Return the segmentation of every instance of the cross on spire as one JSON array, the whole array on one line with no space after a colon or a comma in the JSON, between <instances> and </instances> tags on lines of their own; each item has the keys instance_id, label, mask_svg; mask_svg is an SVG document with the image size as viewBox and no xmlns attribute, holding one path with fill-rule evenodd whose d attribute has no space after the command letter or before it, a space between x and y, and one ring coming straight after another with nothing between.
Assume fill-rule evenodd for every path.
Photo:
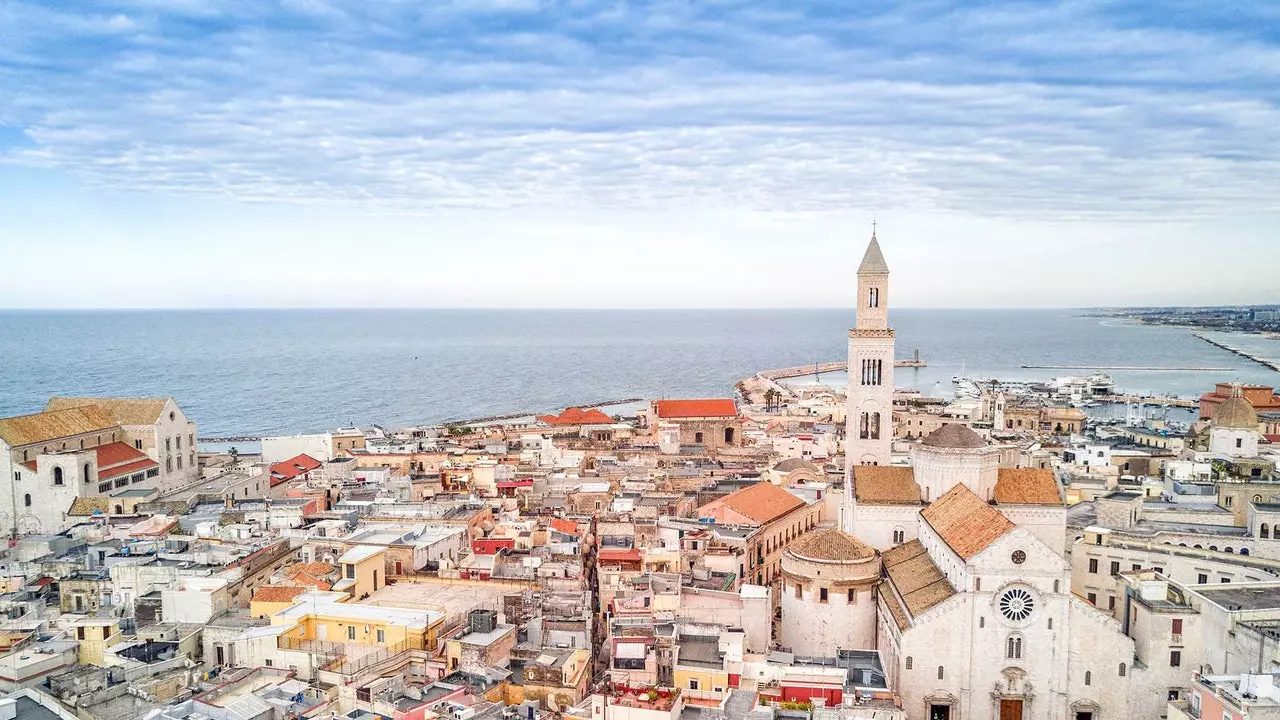
<instances>
[{"instance_id":1,"label":"cross on spire","mask_svg":"<svg viewBox=\"0 0 1280 720\"><path fill-rule=\"evenodd\" d=\"M872 238L875 239L876 237L876 233L877 223L875 218L873 217L872 225L873 229L873 233Z\"/></svg>"}]
</instances>

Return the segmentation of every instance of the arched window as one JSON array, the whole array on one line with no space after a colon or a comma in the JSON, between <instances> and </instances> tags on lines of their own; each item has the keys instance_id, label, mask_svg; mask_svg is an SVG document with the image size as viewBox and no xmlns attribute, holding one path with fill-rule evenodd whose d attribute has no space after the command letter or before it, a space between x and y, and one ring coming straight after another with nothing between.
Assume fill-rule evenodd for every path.
<instances>
[{"instance_id":1,"label":"arched window","mask_svg":"<svg viewBox=\"0 0 1280 720\"><path fill-rule=\"evenodd\" d=\"M913 656L907 656L905 662L905 669L910 670L913 668Z\"/></svg>"},{"instance_id":2,"label":"arched window","mask_svg":"<svg viewBox=\"0 0 1280 720\"><path fill-rule=\"evenodd\" d=\"M902 527L896 527L892 532L893 542L895 545L905 543L905 531Z\"/></svg>"},{"instance_id":3,"label":"arched window","mask_svg":"<svg viewBox=\"0 0 1280 720\"><path fill-rule=\"evenodd\" d=\"M859 439L869 439L869 414L865 412L860 415L860 424Z\"/></svg>"},{"instance_id":4,"label":"arched window","mask_svg":"<svg viewBox=\"0 0 1280 720\"><path fill-rule=\"evenodd\" d=\"M1119 663L1119 677L1126 677L1126 667L1125 663Z\"/></svg>"},{"instance_id":5,"label":"arched window","mask_svg":"<svg viewBox=\"0 0 1280 720\"><path fill-rule=\"evenodd\" d=\"M1260 526L1260 537L1268 540L1270 536L1270 532L1268 523L1262 523Z\"/></svg>"},{"instance_id":6,"label":"arched window","mask_svg":"<svg viewBox=\"0 0 1280 720\"><path fill-rule=\"evenodd\" d=\"M870 427L871 439L880 439L880 413L875 412L871 414Z\"/></svg>"},{"instance_id":7,"label":"arched window","mask_svg":"<svg viewBox=\"0 0 1280 720\"><path fill-rule=\"evenodd\" d=\"M24 494L24 503L26 507L30 507L32 503L32 499L30 494Z\"/></svg>"},{"instance_id":8,"label":"arched window","mask_svg":"<svg viewBox=\"0 0 1280 720\"><path fill-rule=\"evenodd\" d=\"M1219 548L1215 545L1210 545L1209 548L1212 551L1217 551L1218 549Z\"/></svg>"},{"instance_id":9,"label":"arched window","mask_svg":"<svg viewBox=\"0 0 1280 720\"><path fill-rule=\"evenodd\" d=\"M1021 659L1022 655L1022 640L1020 637L1012 636L1008 638L1006 645L1006 657L1009 659Z\"/></svg>"},{"instance_id":10,"label":"arched window","mask_svg":"<svg viewBox=\"0 0 1280 720\"><path fill-rule=\"evenodd\" d=\"M120 515L124 514L122 504L116 504L114 510L115 514Z\"/></svg>"},{"instance_id":11,"label":"arched window","mask_svg":"<svg viewBox=\"0 0 1280 720\"><path fill-rule=\"evenodd\" d=\"M1246 556L1250 554L1248 548L1242 548L1241 551L1241 555L1246 555Z\"/></svg>"},{"instance_id":12,"label":"arched window","mask_svg":"<svg viewBox=\"0 0 1280 720\"><path fill-rule=\"evenodd\" d=\"M1088 686L1091 685L1091 672L1086 670L1084 678L1084 685Z\"/></svg>"},{"instance_id":13,"label":"arched window","mask_svg":"<svg viewBox=\"0 0 1280 720\"><path fill-rule=\"evenodd\" d=\"M937 680L944 680L944 666L938 666L937 673Z\"/></svg>"},{"instance_id":14,"label":"arched window","mask_svg":"<svg viewBox=\"0 0 1280 720\"><path fill-rule=\"evenodd\" d=\"M1227 553L1232 553L1234 552L1233 547L1229 546L1228 546L1223 549Z\"/></svg>"},{"instance_id":15,"label":"arched window","mask_svg":"<svg viewBox=\"0 0 1280 720\"><path fill-rule=\"evenodd\" d=\"M85 463L82 470L83 472L83 481L87 483L92 479L90 478L91 468L89 463Z\"/></svg>"},{"instance_id":16,"label":"arched window","mask_svg":"<svg viewBox=\"0 0 1280 720\"><path fill-rule=\"evenodd\" d=\"M1256 494L1252 497L1253 502L1261 502L1262 500L1262 496L1258 494Z\"/></svg>"},{"instance_id":17,"label":"arched window","mask_svg":"<svg viewBox=\"0 0 1280 720\"><path fill-rule=\"evenodd\" d=\"M55 467L53 475L53 481L55 485L63 485L64 483L63 471L61 467Z\"/></svg>"}]
</instances>

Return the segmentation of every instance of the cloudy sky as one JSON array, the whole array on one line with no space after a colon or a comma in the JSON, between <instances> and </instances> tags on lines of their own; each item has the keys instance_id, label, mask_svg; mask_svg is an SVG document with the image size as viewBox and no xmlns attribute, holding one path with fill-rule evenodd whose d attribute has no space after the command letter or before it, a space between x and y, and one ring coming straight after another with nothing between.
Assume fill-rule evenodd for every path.
<instances>
[{"instance_id":1,"label":"cloudy sky","mask_svg":"<svg viewBox=\"0 0 1280 720\"><path fill-rule=\"evenodd\" d=\"M457 306L514 307L717 307L848 306L852 301L851 278L875 220L894 278L894 303L913 307L1003 307L1280 302L1280 4L1272 2L804 2L611 2L531 0L127 0L87 3L2 0L0 15L0 307Z\"/></svg>"}]
</instances>

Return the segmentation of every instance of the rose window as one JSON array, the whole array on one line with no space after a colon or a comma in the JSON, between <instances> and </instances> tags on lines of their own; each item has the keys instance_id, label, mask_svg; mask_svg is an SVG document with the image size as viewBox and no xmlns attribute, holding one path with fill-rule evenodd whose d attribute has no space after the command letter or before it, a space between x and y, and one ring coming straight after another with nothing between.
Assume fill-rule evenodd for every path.
<instances>
[{"instance_id":1,"label":"rose window","mask_svg":"<svg viewBox=\"0 0 1280 720\"><path fill-rule=\"evenodd\" d=\"M1028 618L1034 609L1035 600L1031 593L1021 588L1012 588L1004 593L999 600L999 610L1008 619L1015 622L1021 622Z\"/></svg>"}]
</instances>

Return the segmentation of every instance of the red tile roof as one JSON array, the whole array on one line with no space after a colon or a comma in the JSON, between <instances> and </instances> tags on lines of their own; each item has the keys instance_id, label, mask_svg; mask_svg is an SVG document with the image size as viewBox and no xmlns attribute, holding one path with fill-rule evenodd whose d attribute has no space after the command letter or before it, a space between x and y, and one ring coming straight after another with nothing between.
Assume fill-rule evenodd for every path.
<instances>
[{"instance_id":1,"label":"red tile roof","mask_svg":"<svg viewBox=\"0 0 1280 720\"><path fill-rule=\"evenodd\" d=\"M550 425L559 426L610 424L614 422L613 418L598 409L593 408L585 410L579 408L571 407L566 409L558 415L537 415L538 420Z\"/></svg>"},{"instance_id":2,"label":"red tile roof","mask_svg":"<svg viewBox=\"0 0 1280 720\"><path fill-rule=\"evenodd\" d=\"M736 417L738 413L735 399L680 399L676 400L661 400L653 402L658 417L668 419L696 418L705 417Z\"/></svg>"},{"instance_id":3,"label":"red tile roof","mask_svg":"<svg viewBox=\"0 0 1280 720\"><path fill-rule=\"evenodd\" d=\"M635 548L628 549L602 549L598 552L597 559L601 562L617 561L641 562L641 555L639 549Z\"/></svg>"},{"instance_id":4,"label":"red tile roof","mask_svg":"<svg viewBox=\"0 0 1280 720\"><path fill-rule=\"evenodd\" d=\"M551 528L556 531L564 534L573 535L579 535L579 529L577 523L571 520L560 518L553 518L550 524Z\"/></svg>"},{"instance_id":5,"label":"red tile roof","mask_svg":"<svg viewBox=\"0 0 1280 720\"><path fill-rule=\"evenodd\" d=\"M736 491L702 507L706 507L716 504L721 504L760 525L764 525L804 505L804 501L789 492L768 482L761 482ZM700 508L699 516L703 515Z\"/></svg>"},{"instance_id":6,"label":"red tile roof","mask_svg":"<svg viewBox=\"0 0 1280 720\"><path fill-rule=\"evenodd\" d=\"M157 463L149 458L145 458L134 462L105 469L100 469L98 473L98 479L101 480L112 478L152 468L158 467Z\"/></svg>"},{"instance_id":7,"label":"red tile roof","mask_svg":"<svg viewBox=\"0 0 1280 720\"><path fill-rule=\"evenodd\" d=\"M102 468L129 462L133 462L147 457L143 452L123 442L113 442L95 448L98 467Z\"/></svg>"},{"instance_id":8,"label":"red tile roof","mask_svg":"<svg viewBox=\"0 0 1280 720\"><path fill-rule=\"evenodd\" d=\"M305 454L301 454L287 460L276 463L270 466L270 472L274 484L294 479L310 471L321 467L321 462Z\"/></svg>"},{"instance_id":9,"label":"red tile roof","mask_svg":"<svg viewBox=\"0 0 1280 720\"><path fill-rule=\"evenodd\" d=\"M1015 527L999 510L983 501L965 485L959 483L924 509L921 514L947 545L961 558L967 560L978 554Z\"/></svg>"},{"instance_id":10,"label":"red tile roof","mask_svg":"<svg viewBox=\"0 0 1280 720\"><path fill-rule=\"evenodd\" d=\"M284 586L266 585L258 588L254 593L252 597L252 601L277 603L284 602L289 602L299 595L306 591L306 587L296 586Z\"/></svg>"}]
</instances>

